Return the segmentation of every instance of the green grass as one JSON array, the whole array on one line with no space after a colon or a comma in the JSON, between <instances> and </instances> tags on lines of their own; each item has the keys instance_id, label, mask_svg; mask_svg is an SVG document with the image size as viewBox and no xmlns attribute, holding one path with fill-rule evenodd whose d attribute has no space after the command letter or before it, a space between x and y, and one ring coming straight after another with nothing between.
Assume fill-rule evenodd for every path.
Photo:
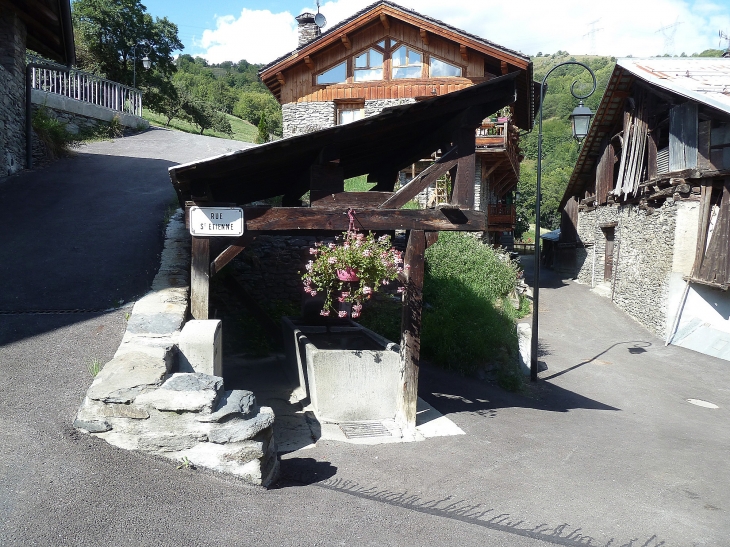
<instances>
[{"instance_id":1,"label":"green grass","mask_svg":"<svg viewBox=\"0 0 730 547\"><path fill-rule=\"evenodd\" d=\"M203 134L209 136L230 139L254 143L257 133L257 128L248 122L232 115L225 114L226 117L230 124L233 131L233 135L229 135L220 132L209 130L205 130ZM143 114L143 118L150 122L151 125L195 134L199 134L199 130L191 123L178 119L172 119L170 126L166 126L166 118L161 115L144 109Z\"/></svg>"},{"instance_id":2,"label":"green grass","mask_svg":"<svg viewBox=\"0 0 730 547\"><path fill-rule=\"evenodd\" d=\"M345 191L350 192L363 192L368 191L374 187L376 183L367 182L368 175L362 175L360 176L351 178L345 180Z\"/></svg>"},{"instance_id":3,"label":"green grass","mask_svg":"<svg viewBox=\"0 0 730 547\"><path fill-rule=\"evenodd\" d=\"M92 377L96 377L99 372L100 372L104 365L101 361L97 359L93 359L91 363L88 366L89 373L90 373Z\"/></svg>"}]
</instances>

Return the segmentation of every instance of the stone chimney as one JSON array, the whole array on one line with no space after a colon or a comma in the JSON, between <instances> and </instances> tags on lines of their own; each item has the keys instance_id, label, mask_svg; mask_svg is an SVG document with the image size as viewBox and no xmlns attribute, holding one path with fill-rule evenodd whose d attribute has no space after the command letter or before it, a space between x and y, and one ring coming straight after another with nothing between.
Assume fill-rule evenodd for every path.
<instances>
[{"instance_id":1,"label":"stone chimney","mask_svg":"<svg viewBox=\"0 0 730 547\"><path fill-rule=\"evenodd\" d=\"M296 19L298 23L298 48L303 45L320 36L321 32L319 27L315 24L315 14L306 12L298 16Z\"/></svg>"}]
</instances>

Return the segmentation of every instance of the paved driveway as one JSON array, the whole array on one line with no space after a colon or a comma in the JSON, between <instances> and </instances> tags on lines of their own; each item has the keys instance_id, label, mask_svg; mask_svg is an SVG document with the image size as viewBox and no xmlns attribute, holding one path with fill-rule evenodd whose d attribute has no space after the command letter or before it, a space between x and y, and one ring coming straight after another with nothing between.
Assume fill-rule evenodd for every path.
<instances>
[{"instance_id":1,"label":"paved driveway","mask_svg":"<svg viewBox=\"0 0 730 547\"><path fill-rule=\"evenodd\" d=\"M673 347L669 347L585 287L551 278L542 293L541 337L547 369L537 387L515 396L478 380L460 378L424 365L419 394L463 429L467 435L399 445L359 446L322 442L315 448L282 455L283 480L269 492L248 487L233 478L199 470L176 469L175 463L117 449L73 431L70 424L92 378L86 368L94 358L104 362L112 356L123 334L125 309L103 313L40 315L0 315L0 545L19 545L431 545L508 546L583 545L650 547L727 545L730 536L729 449L730 374L725 362ZM2 277L1 311L101 309L144 293L154 275L162 242L161 225L164 209L173 197L165 168L173 163L222 152L236 143L156 130L130 138L88 146L72 159L0 182L0 273ZM702 408L686 402L691 398L714 402L719 409Z\"/></svg>"}]
</instances>

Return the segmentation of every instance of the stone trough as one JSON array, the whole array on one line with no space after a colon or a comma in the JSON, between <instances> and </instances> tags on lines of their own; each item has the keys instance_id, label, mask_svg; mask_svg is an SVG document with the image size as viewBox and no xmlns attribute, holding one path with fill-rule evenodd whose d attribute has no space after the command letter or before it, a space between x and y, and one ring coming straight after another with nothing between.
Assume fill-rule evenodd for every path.
<instances>
[{"instance_id":1,"label":"stone trough","mask_svg":"<svg viewBox=\"0 0 730 547\"><path fill-rule=\"evenodd\" d=\"M290 375L298 382L300 395L308 397L316 416L320 421L336 423L358 421L391 420L396 417L398 388L400 384L400 369L399 346L352 321L329 326L307 324L301 319L283 318L282 323Z\"/></svg>"}]
</instances>

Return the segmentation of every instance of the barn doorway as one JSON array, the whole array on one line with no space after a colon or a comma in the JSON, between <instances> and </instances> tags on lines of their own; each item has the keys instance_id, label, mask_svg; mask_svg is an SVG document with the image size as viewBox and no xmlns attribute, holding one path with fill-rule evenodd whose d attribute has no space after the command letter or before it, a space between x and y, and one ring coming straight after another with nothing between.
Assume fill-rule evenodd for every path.
<instances>
[{"instance_id":1,"label":"barn doorway","mask_svg":"<svg viewBox=\"0 0 730 547\"><path fill-rule=\"evenodd\" d=\"M606 227L602 229L604 233L605 239L604 270L604 281L610 282L612 278L614 259L615 237L615 227Z\"/></svg>"}]
</instances>

